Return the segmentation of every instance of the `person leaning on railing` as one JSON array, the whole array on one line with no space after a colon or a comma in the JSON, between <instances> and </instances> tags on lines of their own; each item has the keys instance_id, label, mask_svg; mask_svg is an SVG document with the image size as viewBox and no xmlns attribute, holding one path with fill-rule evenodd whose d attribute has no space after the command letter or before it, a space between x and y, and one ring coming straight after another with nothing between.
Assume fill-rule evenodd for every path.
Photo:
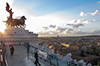
<instances>
[{"instance_id":1,"label":"person leaning on railing","mask_svg":"<svg viewBox=\"0 0 100 66\"><path fill-rule=\"evenodd\" d=\"M34 62L36 66L37 66L37 64L40 66L42 65L39 63L38 56L38 51L36 51L35 54L35 62Z\"/></svg>"}]
</instances>

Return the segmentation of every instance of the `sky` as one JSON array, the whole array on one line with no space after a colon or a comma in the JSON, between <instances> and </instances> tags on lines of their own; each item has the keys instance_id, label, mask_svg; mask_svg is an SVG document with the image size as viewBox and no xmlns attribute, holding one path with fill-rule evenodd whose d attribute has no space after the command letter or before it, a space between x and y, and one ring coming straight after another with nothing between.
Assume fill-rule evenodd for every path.
<instances>
[{"instance_id":1,"label":"sky","mask_svg":"<svg viewBox=\"0 0 100 66\"><path fill-rule=\"evenodd\" d=\"M19 18L24 15L27 18L26 23L26 29L32 32L39 34L40 37L53 36L58 36L56 35L63 36L76 36L93 35L100 35L100 27L99 29L100 21L100 12L99 14L100 8L100 0L4 0L0 0L0 13L1 11L0 18L0 31L3 32L6 27L5 28L5 23L1 22L7 20L7 16L9 16L5 9L6 5L6 1L7 2L9 3L11 7L13 12L14 12L13 17L14 19Z\"/></svg>"}]
</instances>

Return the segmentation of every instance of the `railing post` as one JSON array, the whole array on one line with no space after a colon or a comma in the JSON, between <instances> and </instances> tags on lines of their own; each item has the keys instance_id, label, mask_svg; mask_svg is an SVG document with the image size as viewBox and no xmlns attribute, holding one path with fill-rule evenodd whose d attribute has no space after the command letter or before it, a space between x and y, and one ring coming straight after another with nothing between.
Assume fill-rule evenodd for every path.
<instances>
[{"instance_id":1,"label":"railing post","mask_svg":"<svg viewBox=\"0 0 100 66\"><path fill-rule=\"evenodd\" d=\"M58 59L56 56L57 64L57 66L59 66Z\"/></svg>"},{"instance_id":2,"label":"railing post","mask_svg":"<svg viewBox=\"0 0 100 66\"><path fill-rule=\"evenodd\" d=\"M50 62L50 66L52 65L51 60L51 58L49 56Z\"/></svg>"}]
</instances>

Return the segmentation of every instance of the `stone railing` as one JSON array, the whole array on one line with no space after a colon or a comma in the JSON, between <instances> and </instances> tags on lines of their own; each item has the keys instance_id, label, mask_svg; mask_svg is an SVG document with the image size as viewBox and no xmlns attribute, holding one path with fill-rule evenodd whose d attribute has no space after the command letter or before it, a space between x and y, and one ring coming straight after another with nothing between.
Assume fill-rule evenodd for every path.
<instances>
[{"instance_id":1,"label":"stone railing","mask_svg":"<svg viewBox=\"0 0 100 66\"><path fill-rule=\"evenodd\" d=\"M81 60L77 61L76 59L72 59L71 57L72 55L73 54L69 53L65 56L61 56L59 53L55 54L52 50L50 50L45 46L34 45L30 45L30 53L32 57L34 57L34 53L37 51L40 51L38 53L40 58L41 58L47 62L51 65L58 66L92 66L92 64L90 63L86 64L88 63L84 62L84 60Z\"/></svg>"}]
</instances>

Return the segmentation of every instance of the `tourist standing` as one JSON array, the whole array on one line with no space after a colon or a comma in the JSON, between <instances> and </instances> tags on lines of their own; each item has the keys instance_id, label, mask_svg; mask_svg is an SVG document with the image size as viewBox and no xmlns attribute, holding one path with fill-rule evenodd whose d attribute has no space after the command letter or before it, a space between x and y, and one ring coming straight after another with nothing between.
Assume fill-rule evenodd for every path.
<instances>
[{"instance_id":1,"label":"tourist standing","mask_svg":"<svg viewBox=\"0 0 100 66\"><path fill-rule=\"evenodd\" d=\"M42 64L39 63L38 56L38 51L36 51L35 56L35 62L34 62L36 66L37 66L37 64L40 66Z\"/></svg>"},{"instance_id":2,"label":"tourist standing","mask_svg":"<svg viewBox=\"0 0 100 66\"><path fill-rule=\"evenodd\" d=\"M13 45L9 45L11 56L14 54L14 49Z\"/></svg>"},{"instance_id":3,"label":"tourist standing","mask_svg":"<svg viewBox=\"0 0 100 66\"><path fill-rule=\"evenodd\" d=\"M31 45L27 44L27 54L29 54L30 46Z\"/></svg>"},{"instance_id":4,"label":"tourist standing","mask_svg":"<svg viewBox=\"0 0 100 66\"><path fill-rule=\"evenodd\" d=\"M27 52L28 58L29 60L29 56L30 46L31 45L27 44Z\"/></svg>"}]
</instances>

